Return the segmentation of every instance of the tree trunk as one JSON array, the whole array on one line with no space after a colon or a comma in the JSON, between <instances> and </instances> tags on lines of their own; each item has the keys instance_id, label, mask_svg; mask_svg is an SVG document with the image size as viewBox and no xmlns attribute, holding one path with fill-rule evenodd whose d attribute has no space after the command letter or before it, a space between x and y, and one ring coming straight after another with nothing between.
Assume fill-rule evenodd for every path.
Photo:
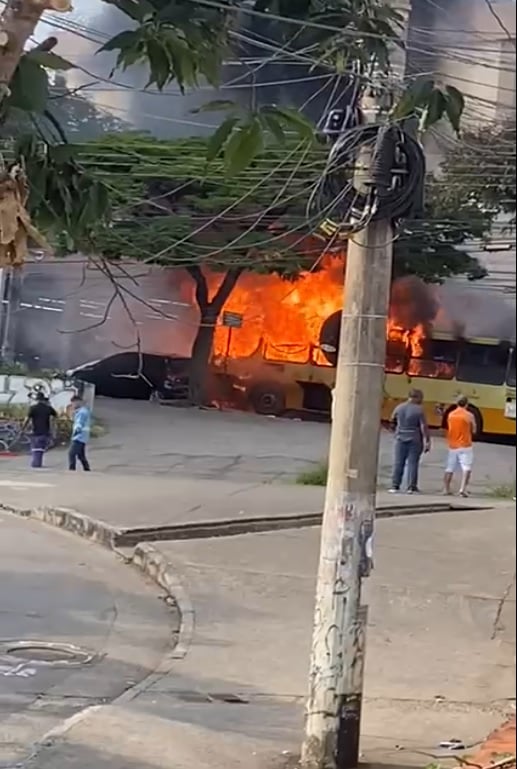
<instances>
[{"instance_id":1,"label":"tree trunk","mask_svg":"<svg viewBox=\"0 0 517 769\"><path fill-rule=\"evenodd\" d=\"M28 40L32 36L45 9L44 3L37 3L32 0L8 0L0 19L0 102L8 95L8 88Z\"/></svg>"},{"instance_id":2,"label":"tree trunk","mask_svg":"<svg viewBox=\"0 0 517 769\"><path fill-rule=\"evenodd\" d=\"M189 383L190 397L194 405L199 406L206 403L209 392L209 364L215 332L215 324L216 320L209 316L202 314L199 327L192 347L190 368L189 375Z\"/></svg>"},{"instance_id":3,"label":"tree trunk","mask_svg":"<svg viewBox=\"0 0 517 769\"><path fill-rule=\"evenodd\" d=\"M211 300L209 299L208 286L201 267L197 266L192 266L185 268L196 284L195 296L200 312L200 325L192 347L189 380L190 397L195 406L206 404L209 393L209 365L217 321L224 306L243 271L243 268L233 268L227 271L216 293Z\"/></svg>"},{"instance_id":4,"label":"tree trunk","mask_svg":"<svg viewBox=\"0 0 517 769\"><path fill-rule=\"evenodd\" d=\"M0 17L0 104L9 93L8 87L17 67L27 42L34 33L43 13L47 10L62 12L71 11L71 0L8 0Z\"/></svg>"}]
</instances>

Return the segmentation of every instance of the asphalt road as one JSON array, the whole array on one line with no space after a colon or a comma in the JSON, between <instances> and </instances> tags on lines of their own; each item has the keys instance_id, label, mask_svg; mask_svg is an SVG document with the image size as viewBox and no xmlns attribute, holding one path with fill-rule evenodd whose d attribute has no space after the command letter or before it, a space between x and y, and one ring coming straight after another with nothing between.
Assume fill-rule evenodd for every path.
<instances>
[{"instance_id":1,"label":"asphalt road","mask_svg":"<svg viewBox=\"0 0 517 769\"><path fill-rule=\"evenodd\" d=\"M158 591L135 570L119 561L112 553L39 523L21 520L0 512L0 769L10 769L26 758L34 744L68 717L87 707L112 700L156 669L170 645L174 619L168 609L158 598ZM52 651L45 644L59 644Z\"/></svg>"}]
</instances>

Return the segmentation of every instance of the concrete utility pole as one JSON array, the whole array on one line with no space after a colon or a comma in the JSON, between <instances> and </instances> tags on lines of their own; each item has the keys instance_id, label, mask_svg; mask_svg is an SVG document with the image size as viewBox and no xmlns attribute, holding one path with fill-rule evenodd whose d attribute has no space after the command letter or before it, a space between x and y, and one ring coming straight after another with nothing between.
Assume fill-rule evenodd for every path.
<instances>
[{"instance_id":1,"label":"concrete utility pole","mask_svg":"<svg viewBox=\"0 0 517 769\"><path fill-rule=\"evenodd\" d=\"M321 540L305 742L302 755L303 769L354 769L358 765L366 623L366 609L361 606L361 580L370 572L378 462L378 450L383 392L387 318L392 268L392 233L389 221L372 223L353 238L348 247L345 291L334 397L334 417L331 434L328 478Z\"/></svg>"}]
</instances>

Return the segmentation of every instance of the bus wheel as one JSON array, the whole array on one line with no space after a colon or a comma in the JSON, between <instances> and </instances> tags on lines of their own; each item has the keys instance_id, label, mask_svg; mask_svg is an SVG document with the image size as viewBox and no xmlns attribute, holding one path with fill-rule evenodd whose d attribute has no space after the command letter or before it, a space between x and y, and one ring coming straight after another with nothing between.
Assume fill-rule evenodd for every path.
<instances>
[{"instance_id":1,"label":"bus wheel","mask_svg":"<svg viewBox=\"0 0 517 769\"><path fill-rule=\"evenodd\" d=\"M257 414L272 416L278 416L285 411L285 395L284 388L275 383L261 382L253 387L249 393L249 400L253 408Z\"/></svg>"},{"instance_id":2,"label":"bus wheel","mask_svg":"<svg viewBox=\"0 0 517 769\"><path fill-rule=\"evenodd\" d=\"M468 409L473 415L475 420L476 426L476 431L475 440L479 440L482 437L484 425L483 424L483 419L480 411L475 406L469 405Z\"/></svg>"}]
</instances>

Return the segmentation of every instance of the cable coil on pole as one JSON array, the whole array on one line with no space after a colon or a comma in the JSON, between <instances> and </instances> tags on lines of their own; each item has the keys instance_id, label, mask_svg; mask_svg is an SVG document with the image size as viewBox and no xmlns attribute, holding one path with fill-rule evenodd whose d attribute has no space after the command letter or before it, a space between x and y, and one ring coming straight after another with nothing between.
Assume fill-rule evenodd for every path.
<instances>
[{"instance_id":1,"label":"cable coil on pole","mask_svg":"<svg viewBox=\"0 0 517 769\"><path fill-rule=\"evenodd\" d=\"M425 171L425 157L421 144L397 124L385 125L358 125L341 133L330 150L327 164L320 181L308 204L307 213L311 217L322 211L321 232L327 236L337 236L345 239L374 221L389 219L395 225L402 219L420 216L423 208L423 194ZM369 148L373 158L367 175L358 190L357 160L365 148Z\"/></svg>"}]
</instances>

